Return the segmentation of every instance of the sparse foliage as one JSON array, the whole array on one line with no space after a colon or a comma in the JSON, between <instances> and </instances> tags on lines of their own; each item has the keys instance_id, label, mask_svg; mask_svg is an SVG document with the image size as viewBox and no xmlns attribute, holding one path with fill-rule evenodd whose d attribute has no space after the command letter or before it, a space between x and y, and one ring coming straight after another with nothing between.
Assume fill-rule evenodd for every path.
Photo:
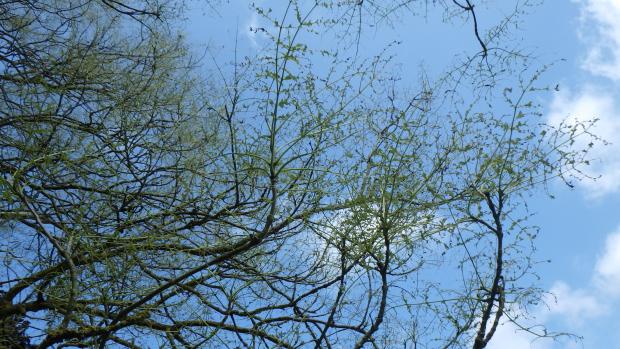
<instances>
[{"instance_id":1,"label":"sparse foliage","mask_svg":"<svg viewBox=\"0 0 620 349\"><path fill-rule=\"evenodd\" d=\"M404 11L438 5L449 16L474 14L474 2L401 2L389 7L373 1L288 2L282 9L253 8L269 24L260 30L268 43L251 58L210 67L216 73L205 79L173 23L180 8L149 1L22 1L0 3L0 198L0 253L3 263L0 300L1 342L22 341L14 347L146 348L275 348L485 348L501 320L514 319L519 307L541 299L532 282L534 228L527 227L525 204L531 191L558 177L569 180L586 160L586 153L571 147L575 138L589 135L587 125L545 127L535 95L546 91L529 59L500 45L508 22L504 20L485 37L476 26L473 42L480 42L480 51L437 79L422 76L415 92L408 92L392 70L390 46L378 55L345 54L316 40L316 34L337 37L343 45L358 45L364 23L362 14L372 14L374 26Z\"/></svg>"}]
</instances>

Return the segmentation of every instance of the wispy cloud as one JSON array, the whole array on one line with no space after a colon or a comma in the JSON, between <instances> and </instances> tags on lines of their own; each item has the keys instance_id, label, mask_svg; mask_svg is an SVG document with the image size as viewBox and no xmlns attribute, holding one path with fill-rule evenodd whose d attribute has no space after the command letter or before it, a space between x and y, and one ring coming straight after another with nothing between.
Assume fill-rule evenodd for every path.
<instances>
[{"instance_id":1,"label":"wispy cloud","mask_svg":"<svg viewBox=\"0 0 620 349\"><path fill-rule=\"evenodd\" d=\"M550 291L553 296L547 297L546 302L549 308L541 314L543 318L560 318L573 327L580 327L585 321L606 316L612 313L620 298L620 226L614 232L610 233L607 237L603 252L597 259L590 282L586 287L577 289L573 288L567 283L563 281L556 282Z\"/></svg>"},{"instance_id":2,"label":"wispy cloud","mask_svg":"<svg viewBox=\"0 0 620 349\"><path fill-rule=\"evenodd\" d=\"M586 169L588 173L594 177L593 179L584 179L580 184L584 187L586 195L591 198L599 198L608 194L620 191L620 105L614 99L615 95L594 85L588 85L574 93L570 91L562 91L555 96L549 108L549 122L553 125L559 125L563 120L569 124L584 123L596 119L598 120L590 131L610 144L605 144L601 142L596 142L590 152L590 156L593 160L590 168ZM577 146L586 149L590 140L589 136L577 140Z\"/></svg>"},{"instance_id":3,"label":"wispy cloud","mask_svg":"<svg viewBox=\"0 0 620 349\"><path fill-rule=\"evenodd\" d=\"M581 327L587 320L598 317L607 313L607 309L596 293L591 289L574 289L563 281L559 281L554 284L550 290L550 294L546 301L548 309L546 316L558 316L563 318L565 322L569 323L573 327Z\"/></svg>"},{"instance_id":4,"label":"wispy cloud","mask_svg":"<svg viewBox=\"0 0 620 349\"><path fill-rule=\"evenodd\" d=\"M599 293L603 294L612 298L620 298L620 226L616 231L607 237L604 252L598 259L595 270L596 272L594 281Z\"/></svg>"},{"instance_id":5,"label":"wispy cloud","mask_svg":"<svg viewBox=\"0 0 620 349\"><path fill-rule=\"evenodd\" d=\"M586 190L587 196L598 197L620 192L620 101L619 97L620 85L620 0L571 0L579 6L580 16L580 25L577 33L585 48L585 54L581 63L581 68L585 73L585 83L581 83L580 87L558 93L553 100L550 106L549 122L557 125L563 120L569 123L581 122L593 119L599 119L591 131L611 144L607 146L595 145L590 154L597 160L592 163L591 174L601 176L596 180L585 180L581 184ZM573 288L567 282L557 281L551 289L556 298L548 299L549 308L543 317L560 318L574 325L581 325L585 320L606 317L620 302L620 226L607 236L604 249L597 259L590 281L585 287Z\"/></svg>"},{"instance_id":6,"label":"wispy cloud","mask_svg":"<svg viewBox=\"0 0 620 349\"><path fill-rule=\"evenodd\" d=\"M579 32L580 37L587 46L587 54L581 67L593 74L603 76L620 82L620 0L573 0L580 4L581 15L580 18L581 24Z\"/></svg>"},{"instance_id":7,"label":"wispy cloud","mask_svg":"<svg viewBox=\"0 0 620 349\"><path fill-rule=\"evenodd\" d=\"M581 66L585 80L577 88L557 94L550 106L550 122L557 125L560 121L567 118L569 123L595 119L599 120L592 131L603 139L612 145L595 147L590 154L596 159L588 172L594 176L601 175L599 180L586 180L581 183L587 196L591 198L599 198L609 194L620 192L620 103L618 96L620 89L620 0L571 0L579 6L579 24L577 32L585 51L582 57Z\"/></svg>"},{"instance_id":8,"label":"wispy cloud","mask_svg":"<svg viewBox=\"0 0 620 349\"><path fill-rule=\"evenodd\" d=\"M620 304L620 227L608 235L602 252L598 257L589 282L583 288L574 288L569 283L560 280L555 282L539 307L534 313L537 323L559 325L573 331L582 332L592 323L612 319L614 314L618 312ZM558 342L548 339L542 339L522 330L514 324L506 322L500 326L489 344L489 349L559 349L578 348L583 349L582 344L569 338L558 338ZM541 328L535 327L536 333ZM525 325L532 325L526 321Z\"/></svg>"},{"instance_id":9,"label":"wispy cloud","mask_svg":"<svg viewBox=\"0 0 620 349\"><path fill-rule=\"evenodd\" d=\"M538 340L532 335L520 329L512 323L507 322L500 325L497 330L491 341L489 342L488 349L549 349L550 345L549 341Z\"/></svg>"},{"instance_id":10,"label":"wispy cloud","mask_svg":"<svg viewBox=\"0 0 620 349\"><path fill-rule=\"evenodd\" d=\"M620 0L570 0L579 7L579 26L576 32L584 48L580 63L582 81L556 94L549 106L549 124L558 125L563 121L571 124L598 119L591 132L612 144L606 146L596 143L590 154L594 160L587 173L600 178L582 181L580 185L588 198L601 198L620 191ZM544 298L546 305L537 309L537 320L547 324L562 324L572 330L580 332L592 323L603 324L612 321L620 309L620 227L608 234L603 249L597 258L588 281L577 288L569 282L559 280L552 285L549 296ZM568 348L583 348L580 343L555 343L548 341L532 341L534 337L517 329L515 325L508 323L499 328L489 349ZM590 141L584 139L578 147L587 148Z\"/></svg>"}]
</instances>

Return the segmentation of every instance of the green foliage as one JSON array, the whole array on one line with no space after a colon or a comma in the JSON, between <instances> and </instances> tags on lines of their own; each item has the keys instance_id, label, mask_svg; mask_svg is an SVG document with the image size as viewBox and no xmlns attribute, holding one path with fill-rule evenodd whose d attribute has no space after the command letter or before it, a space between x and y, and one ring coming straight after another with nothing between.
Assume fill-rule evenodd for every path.
<instances>
[{"instance_id":1,"label":"green foliage","mask_svg":"<svg viewBox=\"0 0 620 349\"><path fill-rule=\"evenodd\" d=\"M475 56L435 80L422 75L416 93L404 90L391 65L392 46L373 56L347 56L337 47L317 43L317 35L334 35L345 48L359 44L361 29L348 27L351 14L371 13L375 25L416 2L397 2L393 7L373 1L289 2L285 9L252 8L271 26L261 29L269 43L254 56L230 67L217 66L219 77L202 78L180 34L173 30L178 8L151 1L82 1L69 3L58 1L23 1L0 5L2 59L0 113L0 249L4 265L0 313L3 334L26 342L29 335L36 347L201 347L396 347L483 348L491 338L498 322L540 295L531 283L533 239L537 232L525 224L527 195L554 178L577 176L588 154L572 147L576 138L589 135L587 125L544 127L535 95L544 92L527 58L508 50L493 50L505 34L487 40L483 56ZM467 11L446 3L444 9L449 16Z\"/></svg>"}]
</instances>

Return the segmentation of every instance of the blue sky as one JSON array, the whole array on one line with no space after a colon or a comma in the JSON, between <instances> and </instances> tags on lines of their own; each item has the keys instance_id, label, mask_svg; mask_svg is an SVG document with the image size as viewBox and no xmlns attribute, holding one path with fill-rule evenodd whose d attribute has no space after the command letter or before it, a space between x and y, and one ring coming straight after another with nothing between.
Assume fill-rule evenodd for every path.
<instances>
[{"instance_id":1,"label":"blue sky","mask_svg":"<svg viewBox=\"0 0 620 349\"><path fill-rule=\"evenodd\" d=\"M538 214L531 221L541 227L541 233L537 245L539 259L551 259L550 263L539 264L537 269L541 277L540 286L554 294L547 297L548 305L533 309L539 321L553 330L573 332L584 337L582 343L533 341L531 336L507 323L499 329L490 347L496 349L620 348L620 234L620 0L547 0L522 19L517 37L524 37L520 46L534 53L542 64L563 59L544 75L545 82L552 86L559 83L559 91L542 100L547 121L553 124L565 119L573 121L599 118L594 131L612 144L605 146L596 146L593 151L594 159L588 173L601 178L582 180L572 190L558 182L550 187L556 199L551 199L543 193L534 196L529 203L530 209ZM440 16L431 14L426 20L421 17L404 18L392 28L386 27L366 34L360 50L377 50L391 40L403 40L397 51L396 64L404 71L414 70L421 64L430 72L438 72L454 61L455 55L468 55L479 49L471 31L470 23L459 22L443 23ZM251 32L248 28L260 26L259 17L252 12L243 0L217 6L218 13L214 14L212 9L191 9L186 26L190 42L197 48L211 48L210 52L218 62L225 62L234 50L234 37L238 38L239 55L261 48L261 34ZM503 12L490 5L480 21L499 19Z\"/></svg>"},{"instance_id":2,"label":"blue sky","mask_svg":"<svg viewBox=\"0 0 620 349\"><path fill-rule=\"evenodd\" d=\"M620 93L620 4L619 0L581 0L577 1L547 1L533 17L526 31L526 39L537 43L540 51L558 55L568 61L553 69L552 76L560 85L560 91L546 102L547 119L553 124L564 118L574 120L599 119L594 132L613 144L595 147L593 154L596 159L589 172L600 179L581 181L573 191L559 185L553 188L557 198L550 201L542 198L535 200L533 210L539 212L534 221L542 227L538 255L552 260L551 264L539 266L544 287L556 296L549 298L549 307L538 308L539 320L552 328L574 332L585 337L582 343L552 343L539 340L531 348L620 348L620 223ZM494 348L529 348L530 344L528 336L507 326L495 337Z\"/></svg>"}]
</instances>

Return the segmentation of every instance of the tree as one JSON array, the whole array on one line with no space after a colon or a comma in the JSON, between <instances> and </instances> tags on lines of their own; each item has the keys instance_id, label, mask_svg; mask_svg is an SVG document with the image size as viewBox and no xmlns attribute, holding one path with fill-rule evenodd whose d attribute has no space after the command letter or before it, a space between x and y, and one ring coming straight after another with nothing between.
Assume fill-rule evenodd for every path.
<instances>
[{"instance_id":1,"label":"tree","mask_svg":"<svg viewBox=\"0 0 620 349\"><path fill-rule=\"evenodd\" d=\"M472 2L439 3L449 15L471 14L480 52L438 80L421 79L418 92L405 93L390 70L389 48L377 57L345 56L336 49L313 45L312 32L361 41L362 20L354 31L346 27L353 15L368 14L387 19L398 9L419 6L412 0L389 7L370 1L289 2L285 9L254 8L272 26L262 29L272 43L262 52L226 67L217 66L222 79L204 80L173 22L177 9L149 1L113 1L39 2L23 0L2 4L2 92L0 126L1 251L5 267L0 315L5 341L25 333L33 347L219 348L252 347L396 347L485 348L502 318L514 319L519 306L541 299L530 283L533 230L525 226L522 207L528 193L553 178L575 175L587 153L570 147L577 136L588 135L587 125L540 126L539 108L529 95L544 91L525 57L498 45L511 18L507 18L485 38L480 34ZM519 79L504 86L500 75L517 73Z\"/></svg>"}]
</instances>

